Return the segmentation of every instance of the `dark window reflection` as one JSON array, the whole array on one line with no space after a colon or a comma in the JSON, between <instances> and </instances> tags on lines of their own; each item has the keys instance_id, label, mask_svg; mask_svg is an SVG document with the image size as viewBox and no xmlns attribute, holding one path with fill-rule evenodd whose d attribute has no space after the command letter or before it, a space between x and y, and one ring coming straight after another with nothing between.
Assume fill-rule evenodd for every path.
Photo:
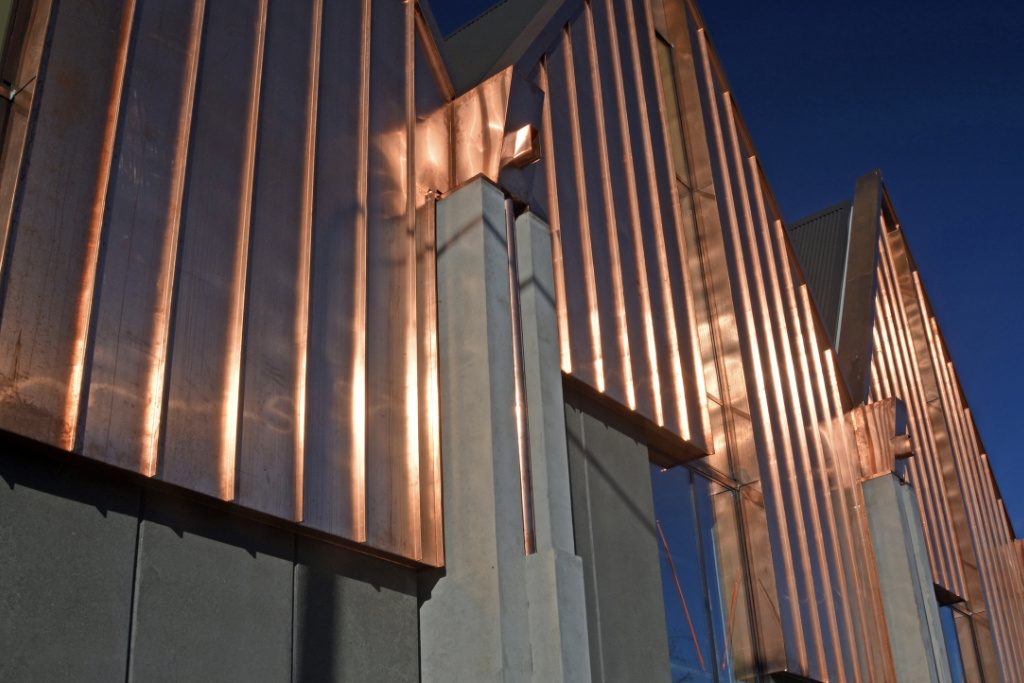
<instances>
[{"instance_id":1,"label":"dark window reflection","mask_svg":"<svg viewBox=\"0 0 1024 683\"><path fill-rule=\"evenodd\" d=\"M662 589L665 611L672 679L673 683L693 681L732 681L727 635L727 617L718 580L716 544L710 481L684 467L664 470L653 464L650 469L661 563Z\"/></svg>"},{"instance_id":2,"label":"dark window reflection","mask_svg":"<svg viewBox=\"0 0 1024 683\"><path fill-rule=\"evenodd\" d=\"M949 662L952 683L964 683L965 676L955 624L953 610L949 605L940 608L941 621L946 650Z\"/></svg>"}]
</instances>

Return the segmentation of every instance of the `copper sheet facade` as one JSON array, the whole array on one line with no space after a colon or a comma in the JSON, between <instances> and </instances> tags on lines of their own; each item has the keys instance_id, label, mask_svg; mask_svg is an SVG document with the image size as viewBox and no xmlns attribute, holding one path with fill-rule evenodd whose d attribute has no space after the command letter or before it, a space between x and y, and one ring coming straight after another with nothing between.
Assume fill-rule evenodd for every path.
<instances>
[{"instance_id":1,"label":"copper sheet facade","mask_svg":"<svg viewBox=\"0 0 1024 683\"><path fill-rule=\"evenodd\" d=\"M551 224L561 365L569 391L588 391L640 426L659 465L688 461L713 480L722 585L731 586L729 652L739 678L784 671L818 681L889 681L895 676L861 487L862 478L893 471L904 449L895 432L895 395L907 402L915 454L908 465L921 505L936 584L970 606L958 623L979 647L975 669L1024 677L1021 563L980 440L897 225L888 225L879 245L871 404L851 395L701 17L691 0L576 0L566 3L518 62L456 98L414 1L261 0L233 5L205 1L33 2L19 74L45 68L12 107L4 141L0 194L3 257L0 274L0 428L412 560L443 565L439 469L434 200L480 173L508 189L510 215L523 204ZM521 166L505 153L539 130L540 162Z\"/></svg>"},{"instance_id":2,"label":"copper sheet facade","mask_svg":"<svg viewBox=\"0 0 1024 683\"><path fill-rule=\"evenodd\" d=\"M935 583L951 595L948 599L965 601L958 612L961 643L974 641L974 647L963 648L971 680L1024 680L1024 595L1022 591L1022 566L1012 528L984 448L917 269L884 187L878 221L878 242L871 396L899 396L907 403L911 433L918 456L910 459L907 476L917 491Z\"/></svg>"},{"instance_id":3,"label":"copper sheet facade","mask_svg":"<svg viewBox=\"0 0 1024 683\"><path fill-rule=\"evenodd\" d=\"M263 0L243 3L137 0L96 3L31 2L32 26L25 63L38 65L43 38L49 31L46 58L33 86L19 97L5 141L2 188L4 245L2 317L0 321L0 428L414 560L442 563L438 469L436 359L433 292L432 191L447 190L450 176L449 86L414 3L328 0ZM32 135L26 139L22 117L32 107Z\"/></svg>"}]
</instances>

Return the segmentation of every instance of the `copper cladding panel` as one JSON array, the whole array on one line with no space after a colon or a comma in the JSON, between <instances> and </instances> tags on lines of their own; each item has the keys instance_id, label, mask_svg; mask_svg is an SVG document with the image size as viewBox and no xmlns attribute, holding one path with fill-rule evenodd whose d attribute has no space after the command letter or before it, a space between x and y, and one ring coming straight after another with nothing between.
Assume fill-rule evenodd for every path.
<instances>
[{"instance_id":1,"label":"copper cladding panel","mask_svg":"<svg viewBox=\"0 0 1024 683\"><path fill-rule=\"evenodd\" d=\"M192 0L170 4L124 1L93 6L82 2L39 3L33 26L50 21L45 69L23 97L34 96L34 133L20 159L18 117L7 128L1 197L20 196L6 230L0 353L0 427L97 459L293 521L409 559L440 565L442 558L436 437L436 352L429 191L449 189L449 90L414 3L263 0L238 6ZM37 59L43 33L35 29L22 61Z\"/></svg>"},{"instance_id":2,"label":"copper cladding panel","mask_svg":"<svg viewBox=\"0 0 1024 683\"><path fill-rule=\"evenodd\" d=\"M963 652L973 679L1001 677L1005 680L1024 680L1024 609L1020 599L1020 573L1012 551L1013 538L992 473L929 302L900 227L889 211L882 211L879 221L876 309L872 366L873 393L900 396L907 403L916 455L911 460L908 474L917 492L935 583L966 601L956 623L962 636L969 633L973 646L972 652Z\"/></svg>"}]
</instances>

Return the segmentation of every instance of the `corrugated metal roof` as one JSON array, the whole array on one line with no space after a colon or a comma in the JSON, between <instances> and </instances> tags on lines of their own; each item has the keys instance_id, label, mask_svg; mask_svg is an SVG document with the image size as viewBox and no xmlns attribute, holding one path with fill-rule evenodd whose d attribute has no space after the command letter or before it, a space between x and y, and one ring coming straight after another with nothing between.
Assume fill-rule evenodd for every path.
<instances>
[{"instance_id":1,"label":"corrugated metal roof","mask_svg":"<svg viewBox=\"0 0 1024 683\"><path fill-rule=\"evenodd\" d=\"M824 324L834 345L836 340L842 304L849 239L849 230L852 205L851 201L844 201L818 213L795 222L787 227L791 241Z\"/></svg>"}]
</instances>

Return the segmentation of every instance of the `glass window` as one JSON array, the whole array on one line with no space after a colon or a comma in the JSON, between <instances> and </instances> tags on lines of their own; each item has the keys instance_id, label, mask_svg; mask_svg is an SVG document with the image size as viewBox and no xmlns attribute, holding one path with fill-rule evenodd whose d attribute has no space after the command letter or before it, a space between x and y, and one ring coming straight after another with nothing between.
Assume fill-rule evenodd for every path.
<instances>
[{"instance_id":1,"label":"glass window","mask_svg":"<svg viewBox=\"0 0 1024 683\"><path fill-rule=\"evenodd\" d=\"M732 681L730 658L724 645L727 631L727 621L718 580L714 519L710 482L685 467L677 467L666 470L651 464L651 475L657 534L660 547L662 595L664 601L672 681Z\"/></svg>"},{"instance_id":2,"label":"glass window","mask_svg":"<svg viewBox=\"0 0 1024 683\"><path fill-rule=\"evenodd\" d=\"M964 683L965 675L952 607L943 605L940 609L940 614L945 647L949 663L952 683Z\"/></svg>"}]
</instances>

